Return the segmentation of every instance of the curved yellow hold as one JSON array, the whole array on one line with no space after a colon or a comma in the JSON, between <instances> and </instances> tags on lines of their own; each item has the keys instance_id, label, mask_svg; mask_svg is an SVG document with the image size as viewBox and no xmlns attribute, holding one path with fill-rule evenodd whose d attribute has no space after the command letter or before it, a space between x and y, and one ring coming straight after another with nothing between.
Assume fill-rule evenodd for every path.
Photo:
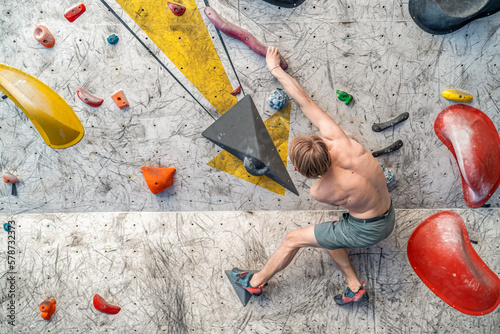
<instances>
[{"instance_id":1,"label":"curved yellow hold","mask_svg":"<svg viewBox=\"0 0 500 334\"><path fill-rule=\"evenodd\" d=\"M450 90L446 90L442 92L442 96L447 99L450 100L458 102L462 102L467 103L472 101L473 97L470 93L464 91L451 89Z\"/></svg>"},{"instance_id":2,"label":"curved yellow hold","mask_svg":"<svg viewBox=\"0 0 500 334\"><path fill-rule=\"evenodd\" d=\"M21 108L32 122L47 145L53 148L59 149L69 147L79 142L84 134L84 129L78 117L67 103L53 90L41 81L18 69L4 64L0 64L0 90L6 95L20 108Z\"/></svg>"}]
</instances>

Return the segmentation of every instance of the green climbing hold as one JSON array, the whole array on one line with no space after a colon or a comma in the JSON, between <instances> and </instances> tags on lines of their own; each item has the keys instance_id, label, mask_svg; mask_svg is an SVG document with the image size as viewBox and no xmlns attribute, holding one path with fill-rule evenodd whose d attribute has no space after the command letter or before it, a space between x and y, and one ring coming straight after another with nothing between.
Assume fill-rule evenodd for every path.
<instances>
[{"instance_id":1,"label":"green climbing hold","mask_svg":"<svg viewBox=\"0 0 500 334\"><path fill-rule=\"evenodd\" d=\"M349 94L343 91L337 90L336 92L339 99L340 100L344 102L347 105L351 102L353 98L352 95Z\"/></svg>"}]
</instances>

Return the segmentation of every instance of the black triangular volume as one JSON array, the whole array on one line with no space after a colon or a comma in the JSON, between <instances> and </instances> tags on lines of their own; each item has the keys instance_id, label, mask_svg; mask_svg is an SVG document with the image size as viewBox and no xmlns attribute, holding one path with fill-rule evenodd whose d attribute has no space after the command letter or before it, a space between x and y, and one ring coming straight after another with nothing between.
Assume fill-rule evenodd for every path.
<instances>
[{"instance_id":1,"label":"black triangular volume","mask_svg":"<svg viewBox=\"0 0 500 334\"><path fill-rule=\"evenodd\" d=\"M247 95L220 117L209 127L202 134L202 135L244 162L245 158L261 163L267 167L265 174L274 181L297 195L299 194L293 183L274 143L260 116L258 111L251 97Z\"/></svg>"}]
</instances>

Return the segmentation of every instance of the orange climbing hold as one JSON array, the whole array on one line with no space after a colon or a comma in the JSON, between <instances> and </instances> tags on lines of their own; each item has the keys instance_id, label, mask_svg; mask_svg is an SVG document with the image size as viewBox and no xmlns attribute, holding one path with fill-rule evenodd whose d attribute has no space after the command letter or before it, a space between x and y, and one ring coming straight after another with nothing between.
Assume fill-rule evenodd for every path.
<instances>
[{"instance_id":1,"label":"orange climbing hold","mask_svg":"<svg viewBox=\"0 0 500 334\"><path fill-rule=\"evenodd\" d=\"M120 90L116 92L111 96L113 100L121 110L129 106L129 103L123 91L124 90Z\"/></svg>"},{"instance_id":2,"label":"orange climbing hold","mask_svg":"<svg viewBox=\"0 0 500 334\"><path fill-rule=\"evenodd\" d=\"M143 173L149 188L153 194L157 194L163 191L173 185L173 176L176 170L175 168L163 168L143 166L141 169Z\"/></svg>"},{"instance_id":3,"label":"orange climbing hold","mask_svg":"<svg viewBox=\"0 0 500 334\"><path fill-rule=\"evenodd\" d=\"M4 182L7 183L15 184L20 182L20 181L17 177L10 173L6 173L8 172L4 173L3 173L2 177Z\"/></svg>"},{"instance_id":4,"label":"orange climbing hold","mask_svg":"<svg viewBox=\"0 0 500 334\"><path fill-rule=\"evenodd\" d=\"M47 48L51 48L53 47L55 43L55 39L53 35L46 26L42 25L37 25L35 28L34 32L34 36L37 41L42 45Z\"/></svg>"},{"instance_id":5,"label":"orange climbing hold","mask_svg":"<svg viewBox=\"0 0 500 334\"><path fill-rule=\"evenodd\" d=\"M45 299L39 306L39 308L41 312L41 317L45 320L50 320L56 309L56 300L54 299Z\"/></svg>"}]
</instances>

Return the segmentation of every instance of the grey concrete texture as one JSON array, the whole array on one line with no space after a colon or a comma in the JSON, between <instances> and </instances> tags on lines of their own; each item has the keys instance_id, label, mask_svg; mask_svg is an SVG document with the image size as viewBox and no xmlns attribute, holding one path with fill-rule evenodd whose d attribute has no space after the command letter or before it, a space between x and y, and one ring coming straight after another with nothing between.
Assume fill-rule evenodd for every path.
<instances>
[{"instance_id":1,"label":"grey concrete texture","mask_svg":"<svg viewBox=\"0 0 500 334\"><path fill-rule=\"evenodd\" d=\"M200 135L214 121L159 64L98 0L86 1L87 11L71 24L61 15L74 4L69 1L38 2L26 1L8 1L0 3L0 62L16 67L42 80L64 98L76 112L87 132L80 143L67 149L53 150L45 144L25 114L10 100L0 100L0 169L19 175L18 198L11 197L8 185L0 187L0 212L59 212L261 210L307 210L332 208L312 200L308 191L312 182L295 172L289 160L287 168L301 196L287 192L281 196L206 165L221 150ZM452 155L433 132L433 122L437 114L452 102L440 97L444 89L462 89L474 95L471 105L481 110L498 125L499 59L498 15L476 20L455 33L435 37L419 29L408 16L407 1L308 1L295 9L280 8L261 1L213 1L209 4L225 17L247 30L264 43L278 47L289 64L288 72L300 82L315 101L331 115L349 135L356 137L368 150L376 151L400 139L405 143L401 150L377 159L395 173L399 183L392 192L395 208L466 208L461 190L459 169ZM280 85L267 71L264 59L255 54L239 41L224 36L224 42L246 94L252 95L264 121L275 112L267 104L268 95ZM217 113L122 9L112 0L110 5L197 99L216 117ZM173 187L158 195L150 194L140 169L142 165L177 168ZM315 132L296 103L292 103L290 137ZM201 13L233 86L237 86L236 78L213 26ZM33 29L38 24L45 24L56 36L55 48L46 49L33 38ZM408 121L381 133L373 133L371 125L392 118L405 111L411 113ZM103 98L105 103L99 108L89 107L77 98L76 90L80 86ZM132 105L122 112L112 101L110 95L121 87ZM354 103L346 106L334 95L337 88L354 95ZM118 34L120 41L115 45L109 45L105 38L112 33ZM495 193L488 203L495 207L499 206L499 196ZM204 1L196 1L202 11Z\"/></svg>"},{"instance_id":2,"label":"grey concrete texture","mask_svg":"<svg viewBox=\"0 0 500 334\"><path fill-rule=\"evenodd\" d=\"M277 248L288 231L330 220L343 211L308 211L208 212L20 214L15 216L17 241L15 293L17 326L6 326L6 302L0 304L0 333L167 333L497 333L500 329L499 309L482 316L466 315L450 307L425 286L409 264L406 249L410 235L422 221L438 210L396 210L397 223L390 237L373 247L349 250L351 260L360 280L365 281L370 298L367 304L337 306L332 298L345 289L345 280L325 250L311 248L302 248L289 267L272 278L260 297L253 297L244 309L223 271L236 267L259 270L268 258ZM496 209L456 210L464 221L476 252L495 273L500 274L499 240L500 226L500 211ZM92 298L95 293L123 309L115 316L98 312L92 305ZM57 298L57 310L50 323L41 319L38 304L47 298ZM1 281L0 298L8 301L6 281L4 276ZM6 258L7 238L0 238L0 258ZM0 215L2 221L10 219L8 215Z\"/></svg>"}]
</instances>

